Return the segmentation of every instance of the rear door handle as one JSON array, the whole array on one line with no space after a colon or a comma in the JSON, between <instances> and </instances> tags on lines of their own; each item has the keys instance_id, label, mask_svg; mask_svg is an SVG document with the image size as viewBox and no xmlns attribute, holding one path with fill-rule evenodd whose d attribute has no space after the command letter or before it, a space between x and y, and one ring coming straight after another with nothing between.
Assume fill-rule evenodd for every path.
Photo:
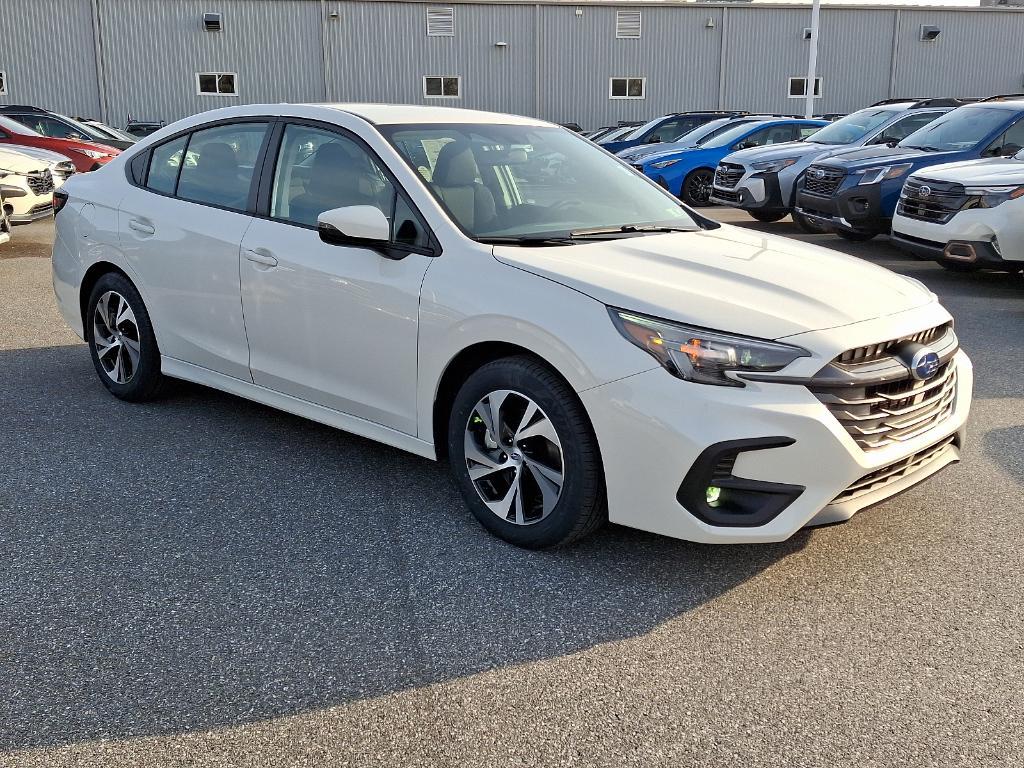
<instances>
[{"instance_id":1,"label":"rear door handle","mask_svg":"<svg viewBox=\"0 0 1024 768\"><path fill-rule=\"evenodd\" d=\"M136 219L131 219L128 223L129 228L143 234L151 235L155 234L155 228L151 225Z\"/></svg>"},{"instance_id":2,"label":"rear door handle","mask_svg":"<svg viewBox=\"0 0 1024 768\"><path fill-rule=\"evenodd\" d=\"M245 249L245 258L252 262L269 267L276 267L279 263L277 258L271 253L264 249Z\"/></svg>"}]
</instances>

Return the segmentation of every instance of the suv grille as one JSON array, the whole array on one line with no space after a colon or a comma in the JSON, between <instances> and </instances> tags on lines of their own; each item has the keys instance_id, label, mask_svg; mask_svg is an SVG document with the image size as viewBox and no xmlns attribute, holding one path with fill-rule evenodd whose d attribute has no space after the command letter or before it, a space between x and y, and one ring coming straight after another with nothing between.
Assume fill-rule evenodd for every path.
<instances>
[{"instance_id":1,"label":"suv grille","mask_svg":"<svg viewBox=\"0 0 1024 768\"><path fill-rule=\"evenodd\" d=\"M34 194L39 195L47 194L52 192L54 188L53 179L50 170L48 169L42 171L34 171L27 174L27 184Z\"/></svg>"},{"instance_id":2,"label":"suv grille","mask_svg":"<svg viewBox=\"0 0 1024 768\"><path fill-rule=\"evenodd\" d=\"M936 223L946 223L961 209L967 200L963 185L956 183L935 181L924 179L909 179L903 187L897 209L898 214L911 218Z\"/></svg>"},{"instance_id":3,"label":"suv grille","mask_svg":"<svg viewBox=\"0 0 1024 768\"><path fill-rule=\"evenodd\" d=\"M818 165L810 165L804 177L804 190L810 193L831 198L846 175L845 170L828 166Z\"/></svg>"},{"instance_id":4,"label":"suv grille","mask_svg":"<svg viewBox=\"0 0 1024 768\"><path fill-rule=\"evenodd\" d=\"M858 366L877 366L879 361L891 356L890 351L898 344L908 341L923 343L945 341L942 365L931 379L923 382L913 378L908 370L902 375L882 382L857 385L855 375L835 383L820 381L811 385L810 390L828 409L863 450L871 450L912 439L934 427L950 416L954 408L957 386L957 374L953 354L957 346L951 327L947 324L911 336L850 350L839 356L830 367L852 372Z\"/></svg>"},{"instance_id":5,"label":"suv grille","mask_svg":"<svg viewBox=\"0 0 1024 768\"><path fill-rule=\"evenodd\" d=\"M951 435L934 445L894 463L873 471L858 479L834 499L831 503L836 504L846 502L895 482L922 469L940 456L951 445L956 443L956 435Z\"/></svg>"},{"instance_id":6,"label":"suv grille","mask_svg":"<svg viewBox=\"0 0 1024 768\"><path fill-rule=\"evenodd\" d=\"M728 163L722 163L717 166L714 181L714 185L727 189L734 189L742 177L744 172L744 167L740 165Z\"/></svg>"}]
</instances>

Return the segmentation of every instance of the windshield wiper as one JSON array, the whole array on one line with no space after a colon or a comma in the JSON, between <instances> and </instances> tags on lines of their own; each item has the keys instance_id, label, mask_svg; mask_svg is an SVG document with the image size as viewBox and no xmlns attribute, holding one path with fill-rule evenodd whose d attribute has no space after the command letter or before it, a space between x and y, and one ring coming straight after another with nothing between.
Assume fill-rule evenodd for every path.
<instances>
[{"instance_id":1,"label":"windshield wiper","mask_svg":"<svg viewBox=\"0 0 1024 768\"><path fill-rule=\"evenodd\" d=\"M512 245L528 247L554 245L576 245L580 241L573 239L571 235L533 236L489 236L473 238L478 242L485 244L500 245Z\"/></svg>"},{"instance_id":2,"label":"windshield wiper","mask_svg":"<svg viewBox=\"0 0 1024 768\"><path fill-rule=\"evenodd\" d=\"M561 245L575 245L582 242L612 240L642 234L680 232L693 232L698 230L691 227L683 227L659 225L625 225L617 227L584 229L571 231L565 234L508 236L485 236L475 238L477 242L495 245L512 245L530 247Z\"/></svg>"},{"instance_id":3,"label":"windshield wiper","mask_svg":"<svg viewBox=\"0 0 1024 768\"><path fill-rule=\"evenodd\" d=\"M623 225L618 227L586 229L571 231L569 236L575 239L596 237L610 235L625 235L651 233L692 232L697 231L692 227L684 227L668 225Z\"/></svg>"},{"instance_id":4,"label":"windshield wiper","mask_svg":"<svg viewBox=\"0 0 1024 768\"><path fill-rule=\"evenodd\" d=\"M933 152L937 152L944 151L942 148L928 145L904 145L904 148L915 149L923 151Z\"/></svg>"}]
</instances>

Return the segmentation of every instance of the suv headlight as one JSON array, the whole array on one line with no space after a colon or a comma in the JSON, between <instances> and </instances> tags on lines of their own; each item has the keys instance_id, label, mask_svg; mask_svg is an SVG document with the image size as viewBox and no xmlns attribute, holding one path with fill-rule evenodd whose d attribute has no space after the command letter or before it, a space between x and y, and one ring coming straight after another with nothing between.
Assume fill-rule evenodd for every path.
<instances>
[{"instance_id":1,"label":"suv headlight","mask_svg":"<svg viewBox=\"0 0 1024 768\"><path fill-rule=\"evenodd\" d=\"M796 163L801 158L797 157L791 157L782 159L752 163L751 167L756 171L772 173L775 173Z\"/></svg>"},{"instance_id":2,"label":"suv headlight","mask_svg":"<svg viewBox=\"0 0 1024 768\"><path fill-rule=\"evenodd\" d=\"M969 199L964 208L993 208L1009 200L1024 197L1024 186L1010 185L999 185L995 186L969 186L965 188L965 194Z\"/></svg>"},{"instance_id":3,"label":"suv headlight","mask_svg":"<svg viewBox=\"0 0 1024 768\"><path fill-rule=\"evenodd\" d=\"M660 169L665 168L680 162L680 158L675 158L651 163L649 167L656 169Z\"/></svg>"},{"instance_id":4,"label":"suv headlight","mask_svg":"<svg viewBox=\"0 0 1024 768\"><path fill-rule=\"evenodd\" d=\"M912 166L911 162L900 164L875 167L853 172L856 175L863 175L857 185L868 185L877 183L886 180L899 178L908 172Z\"/></svg>"},{"instance_id":5,"label":"suv headlight","mask_svg":"<svg viewBox=\"0 0 1024 768\"><path fill-rule=\"evenodd\" d=\"M97 159L105 157L111 156L110 153L95 150L87 149L77 149L77 151L83 154L92 159Z\"/></svg>"},{"instance_id":6,"label":"suv headlight","mask_svg":"<svg viewBox=\"0 0 1024 768\"><path fill-rule=\"evenodd\" d=\"M808 351L799 347L749 337L734 335L666 321L622 310L608 308L611 318L619 332L629 341L650 354L671 374L688 381L722 386L743 387L745 383L727 374L731 372L771 372L780 370L798 358L811 355Z\"/></svg>"}]
</instances>

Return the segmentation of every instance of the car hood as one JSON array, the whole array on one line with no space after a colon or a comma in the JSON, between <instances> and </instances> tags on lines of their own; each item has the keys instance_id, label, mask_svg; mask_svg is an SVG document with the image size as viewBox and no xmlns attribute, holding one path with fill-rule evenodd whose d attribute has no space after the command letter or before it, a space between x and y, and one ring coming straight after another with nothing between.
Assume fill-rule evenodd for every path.
<instances>
[{"instance_id":1,"label":"car hood","mask_svg":"<svg viewBox=\"0 0 1024 768\"><path fill-rule=\"evenodd\" d=\"M706 151L708 148L700 146L684 146L674 149L666 149L654 153L648 154L639 159L645 164L673 158L685 157L693 153Z\"/></svg>"},{"instance_id":2,"label":"car hood","mask_svg":"<svg viewBox=\"0 0 1024 768\"><path fill-rule=\"evenodd\" d=\"M9 147L0 147L0 169L22 174L43 170L49 167L47 162L26 152Z\"/></svg>"},{"instance_id":3,"label":"car hood","mask_svg":"<svg viewBox=\"0 0 1024 768\"><path fill-rule=\"evenodd\" d=\"M64 162L71 162L68 157L60 153L38 147L23 145L18 145L16 150L11 147L0 149L0 152L11 151L15 151L22 154L42 161L46 163L54 164Z\"/></svg>"},{"instance_id":4,"label":"car hood","mask_svg":"<svg viewBox=\"0 0 1024 768\"><path fill-rule=\"evenodd\" d=\"M985 159L964 161L931 166L921 171L921 178L975 185L1008 185L1015 184L1024 185L1024 160L1013 158L989 158Z\"/></svg>"},{"instance_id":5,"label":"car hood","mask_svg":"<svg viewBox=\"0 0 1024 768\"><path fill-rule=\"evenodd\" d=\"M879 165L906 162L913 162L924 159L928 160L929 164L941 162L944 157L953 158L963 153L959 151L941 152L931 152L903 147L890 147L876 145L839 153L831 158L831 164L837 164L849 168L861 168Z\"/></svg>"},{"instance_id":6,"label":"car hood","mask_svg":"<svg viewBox=\"0 0 1024 768\"><path fill-rule=\"evenodd\" d=\"M854 257L787 238L768 236L725 225L713 230L647 236L569 246L542 248L494 246L494 255L499 261L566 285L605 304L704 327L770 339L846 325L904 311L930 303L935 297L920 283Z\"/></svg>"},{"instance_id":7,"label":"car hood","mask_svg":"<svg viewBox=\"0 0 1024 768\"><path fill-rule=\"evenodd\" d=\"M723 161L740 164L747 164L755 162L774 160L792 157L801 157L807 154L820 151L825 145L812 144L805 142L790 142L762 147L755 147L736 151L725 157Z\"/></svg>"}]
</instances>

